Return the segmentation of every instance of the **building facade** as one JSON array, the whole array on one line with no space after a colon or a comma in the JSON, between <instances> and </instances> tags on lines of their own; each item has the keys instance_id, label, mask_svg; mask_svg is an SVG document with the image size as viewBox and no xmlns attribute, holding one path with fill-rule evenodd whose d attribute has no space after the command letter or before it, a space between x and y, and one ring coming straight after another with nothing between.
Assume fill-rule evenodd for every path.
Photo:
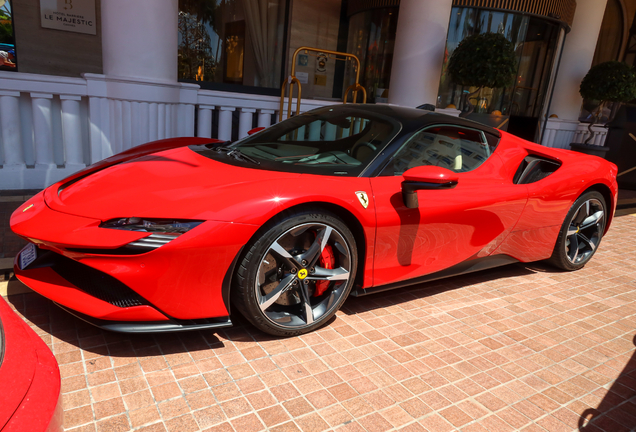
<instances>
[{"instance_id":1,"label":"building facade","mask_svg":"<svg viewBox=\"0 0 636 432\"><path fill-rule=\"evenodd\" d=\"M631 31L636 0L294 0L22 0L4 1L0 7L0 51L14 51L13 64L0 65L0 189L42 188L98 160L147 141L178 136L204 136L229 140L245 136L253 126L268 126L279 119L281 86L293 71L302 88L302 101L292 100L292 108L302 112L328 104L340 103L356 80L365 88L368 103L389 103L415 107L426 103L454 116L467 109L467 96L473 89L455 85L446 73L447 62L462 38L478 33L499 32L514 44L518 67L514 84L507 88L485 89L475 96L475 120L492 123L520 136L550 146L567 148L570 142L582 141L587 126L579 122L586 116L578 90L581 80L592 65L609 60L624 60L633 65L636 55ZM595 143L602 144L606 130L596 127ZM359 60L332 55L331 51L354 54ZM313 50L294 52L301 47L317 48Z\"/></svg>"}]
</instances>

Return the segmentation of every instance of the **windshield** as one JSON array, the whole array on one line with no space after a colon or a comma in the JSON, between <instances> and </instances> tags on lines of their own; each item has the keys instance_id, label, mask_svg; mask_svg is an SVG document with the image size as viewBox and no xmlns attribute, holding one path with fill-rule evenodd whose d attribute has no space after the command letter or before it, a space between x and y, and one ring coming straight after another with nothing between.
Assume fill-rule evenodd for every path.
<instances>
[{"instance_id":1,"label":"windshield","mask_svg":"<svg viewBox=\"0 0 636 432\"><path fill-rule=\"evenodd\" d=\"M221 159L225 162L246 164L253 168L327 175L358 176L398 133L401 127L400 123L391 118L351 106L342 106L320 108L294 117L272 126L257 134L245 138L230 146L249 158L241 161L235 152L229 152L234 158L222 158L228 154L208 149L191 148L208 157ZM251 166L249 160L253 160Z\"/></svg>"}]
</instances>

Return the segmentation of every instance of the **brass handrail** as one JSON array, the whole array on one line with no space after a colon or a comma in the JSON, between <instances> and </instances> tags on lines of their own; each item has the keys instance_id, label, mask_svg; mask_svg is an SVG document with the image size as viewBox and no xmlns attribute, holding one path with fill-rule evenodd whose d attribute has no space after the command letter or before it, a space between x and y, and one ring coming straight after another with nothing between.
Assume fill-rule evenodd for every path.
<instances>
[{"instance_id":1,"label":"brass handrail","mask_svg":"<svg viewBox=\"0 0 636 432\"><path fill-rule=\"evenodd\" d=\"M281 95L279 115L279 121L283 121L282 120L284 109L285 90L288 82L290 84L289 101L287 118L291 118L291 113L293 93L293 87L295 82L298 87L297 105L295 114L297 115L300 113L301 89L301 83L296 77L292 75L283 83L281 90Z\"/></svg>"},{"instance_id":2,"label":"brass handrail","mask_svg":"<svg viewBox=\"0 0 636 432\"><path fill-rule=\"evenodd\" d=\"M357 101L357 94L360 89L363 93L363 99L362 104L366 103L367 95L366 90L363 86L356 82L356 83L349 86L345 92L343 103L346 104L349 91L353 89L352 97L353 99L352 103L356 103Z\"/></svg>"},{"instance_id":3,"label":"brass handrail","mask_svg":"<svg viewBox=\"0 0 636 432\"><path fill-rule=\"evenodd\" d=\"M295 114L298 115L300 113L301 93L301 82L296 78L295 73L296 62L298 53L302 51L308 52L323 53L327 54L328 58L333 58L336 60L345 60L337 57L344 57L348 59L354 59L356 62L355 72L356 70L356 78L354 86L356 86L353 97L356 101L358 87L363 87L359 85L360 62L356 55L335 51L303 46L295 50L292 59L292 65L291 74L281 87L281 98L279 116L279 121L283 120L285 92L288 82L290 85L289 102L287 118L291 117L291 110L293 94L293 86L295 82L298 87L297 105ZM366 90L362 88L364 92L364 103L366 103ZM345 96L345 104L346 102L346 94Z\"/></svg>"}]
</instances>

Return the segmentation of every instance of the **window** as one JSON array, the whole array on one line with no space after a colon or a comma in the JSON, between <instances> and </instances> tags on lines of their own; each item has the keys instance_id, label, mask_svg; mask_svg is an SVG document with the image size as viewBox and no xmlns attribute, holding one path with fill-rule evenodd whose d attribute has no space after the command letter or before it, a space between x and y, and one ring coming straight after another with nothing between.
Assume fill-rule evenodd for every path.
<instances>
[{"instance_id":1,"label":"window","mask_svg":"<svg viewBox=\"0 0 636 432\"><path fill-rule=\"evenodd\" d=\"M15 51L15 47L11 5L9 1L5 1L0 8L0 70L17 70L17 57Z\"/></svg>"},{"instance_id":2,"label":"window","mask_svg":"<svg viewBox=\"0 0 636 432\"><path fill-rule=\"evenodd\" d=\"M228 84L266 88L280 88L287 0L269 0L265 2L261 0L179 0L178 79L223 84Z\"/></svg>"},{"instance_id":3,"label":"window","mask_svg":"<svg viewBox=\"0 0 636 432\"><path fill-rule=\"evenodd\" d=\"M489 145L483 132L477 130L452 126L434 126L415 133L402 147L393 158L383 175L401 175L410 168L429 165L443 167L455 172L464 172L473 170L481 165L493 152L494 148Z\"/></svg>"}]
</instances>

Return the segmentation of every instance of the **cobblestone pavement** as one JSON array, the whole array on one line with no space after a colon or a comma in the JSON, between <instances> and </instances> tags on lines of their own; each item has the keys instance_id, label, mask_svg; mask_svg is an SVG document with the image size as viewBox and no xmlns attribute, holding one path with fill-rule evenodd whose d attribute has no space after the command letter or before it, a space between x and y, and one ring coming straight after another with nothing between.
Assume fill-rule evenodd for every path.
<instances>
[{"instance_id":1,"label":"cobblestone pavement","mask_svg":"<svg viewBox=\"0 0 636 432\"><path fill-rule=\"evenodd\" d=\"M250 431L383 431L387 430L430 431L569 431L573 430L617 432L636 428L636 217L628 215L618 217L591 264L575 273L558 272L544 264L516 265L361 298L349 298L331 324L309 335L284 339L271 338L240 322L233 329L147 336L133 336L104 332L78 320L35 293L11 294L20 290L19 282L9 281L8 301L53 350L61 368L65 426L67 431Z\"/></svg>"}]
</instances>

